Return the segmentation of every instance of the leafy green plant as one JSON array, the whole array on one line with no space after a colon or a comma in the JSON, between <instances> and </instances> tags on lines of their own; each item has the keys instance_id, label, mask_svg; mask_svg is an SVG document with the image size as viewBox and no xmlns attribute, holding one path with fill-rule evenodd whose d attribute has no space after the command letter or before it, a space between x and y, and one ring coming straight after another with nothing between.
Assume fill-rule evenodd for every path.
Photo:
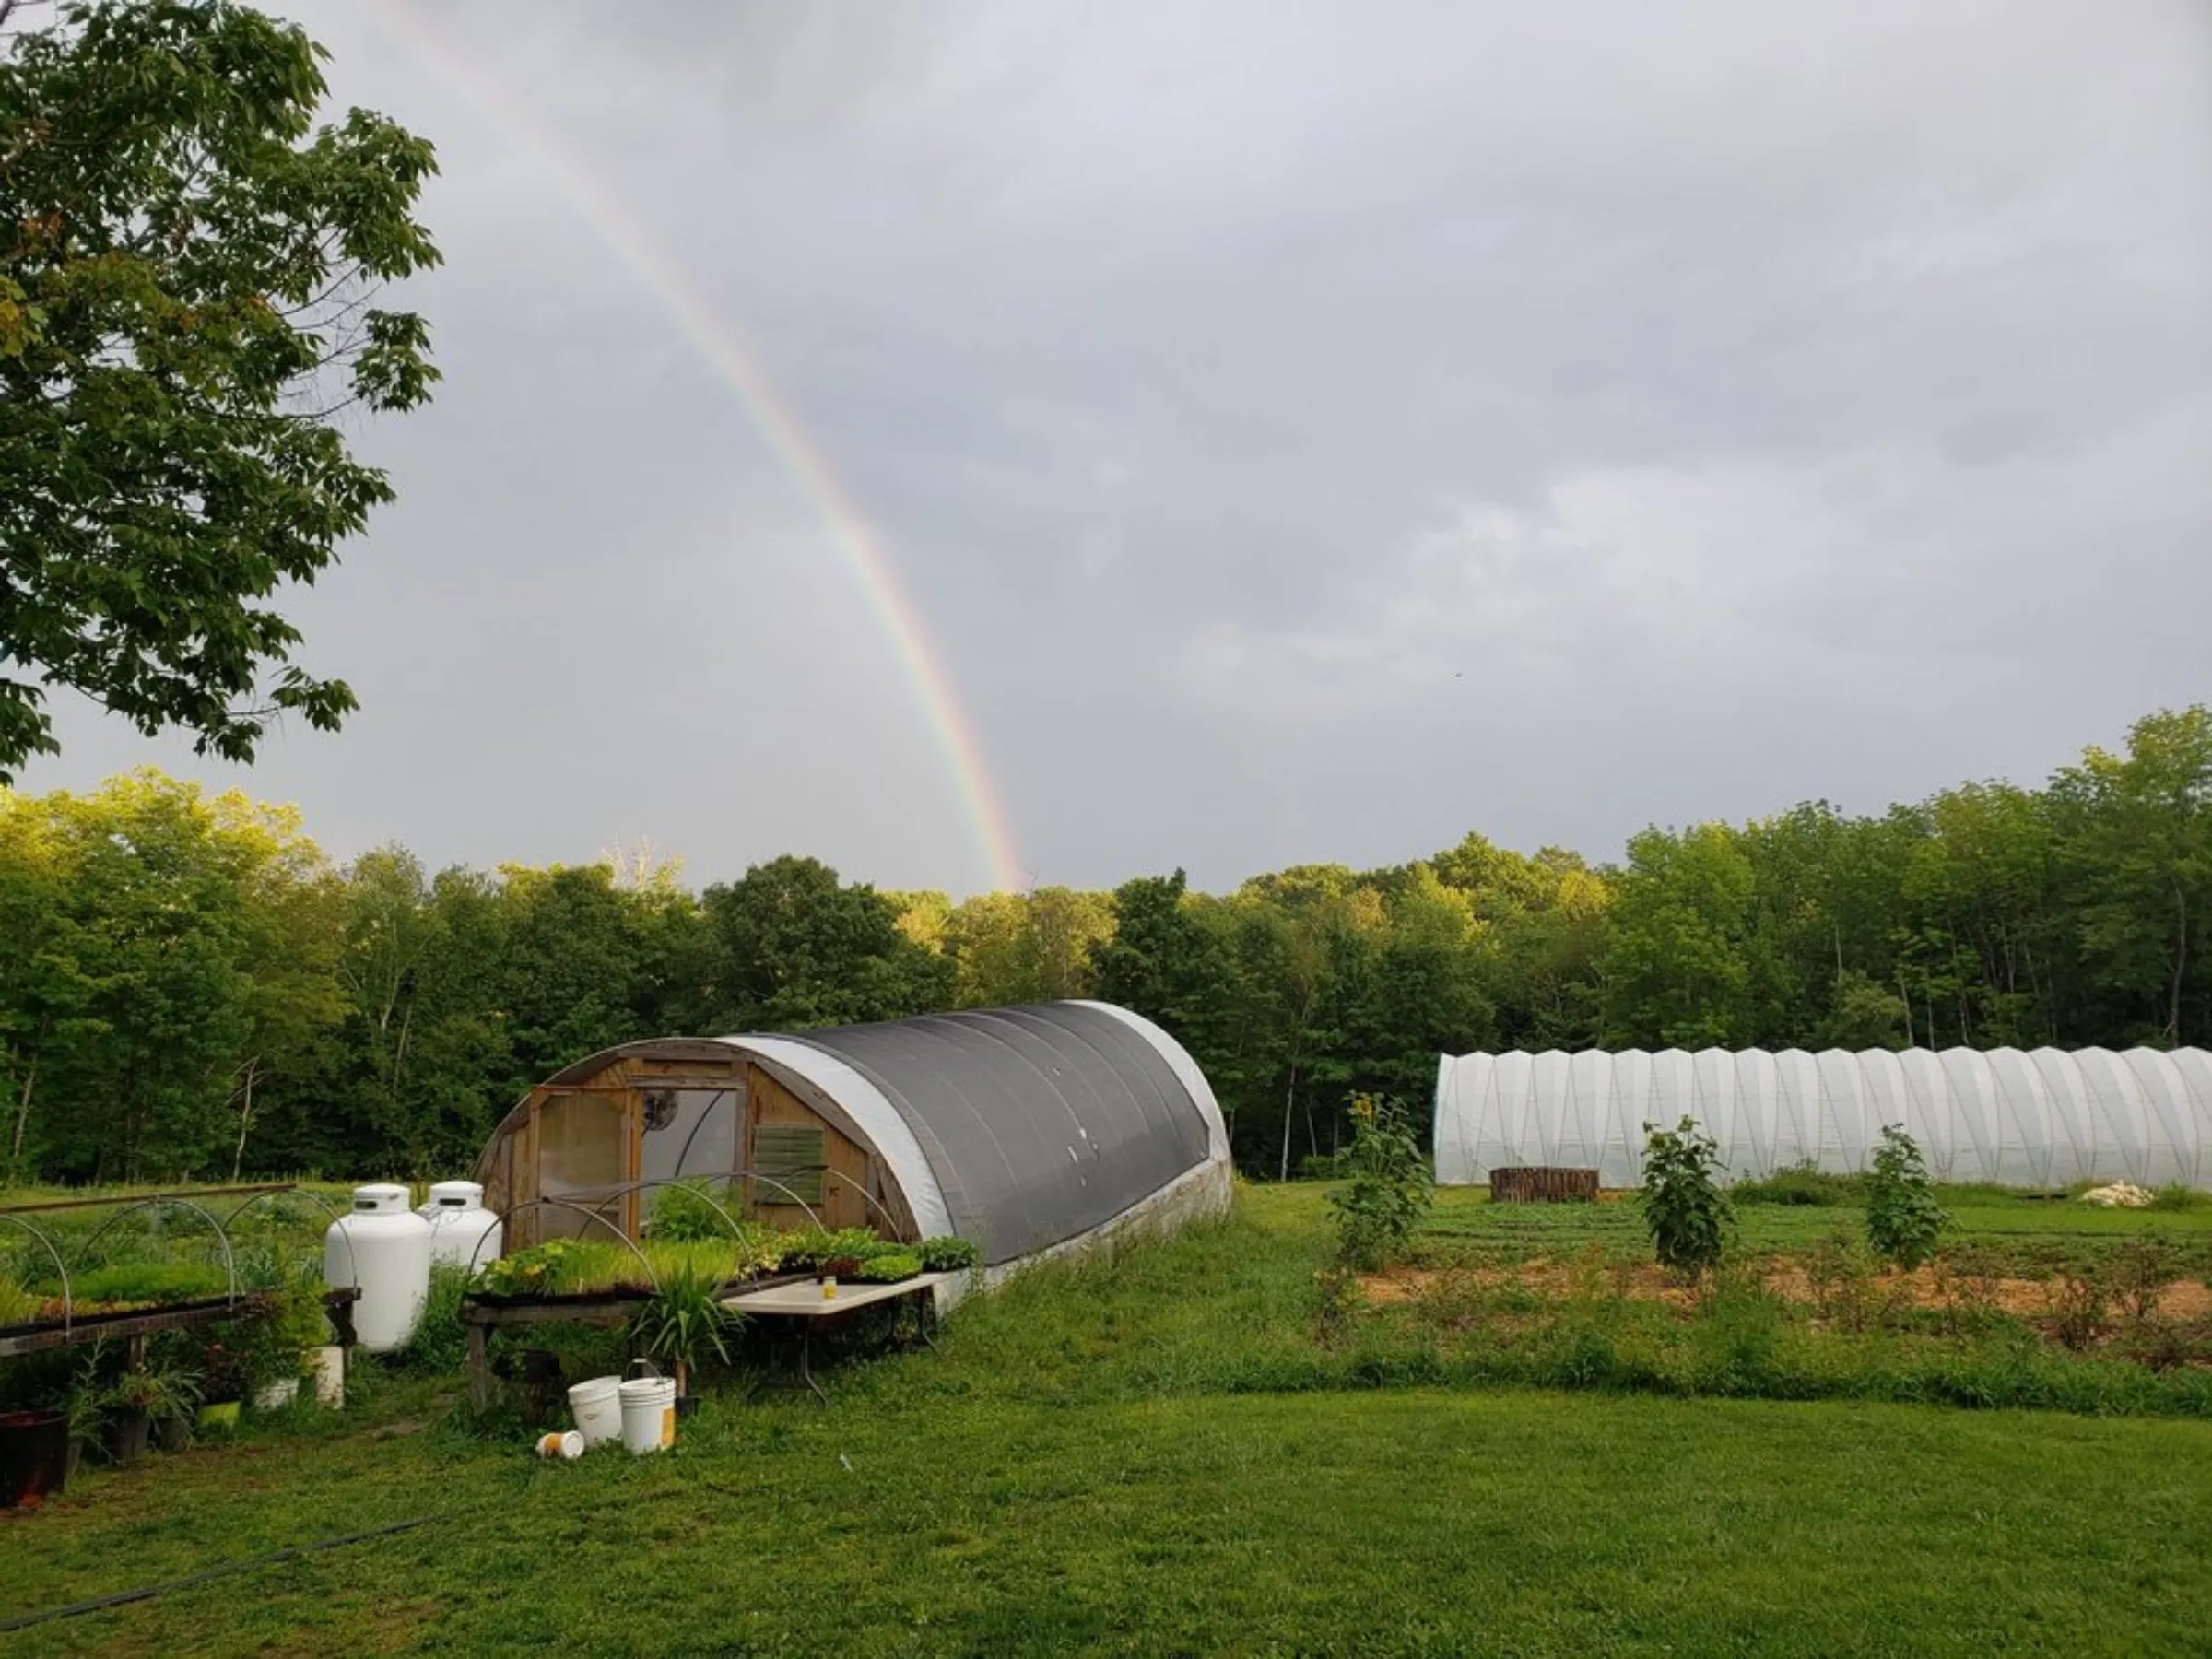
<instances>
[{"instance_id":1,"label":"leafy green plant","mask_svg":"<svg viewBox=\"0 0 2212 1659\"><path fill-rule=\"evenodd\" d=\"M934 1272L957 1272L974 1268L981 1264L981 1251L972 1241L956 1236L945 1235L924 1240L914 1249L926 1271Z\"/></svg>"},{"instance_id":2,"label":"leafy green plant","mask_svg":"<svg viewBox=\"0 0 2212 1659\"><path fill-rule=\"evenodd\" d=\"M1657 1261L1674 1274L1694 1282L1719 1265L1734 1222L1733 1209L1715 1181L1717 1145L1687 1114L1671 1132L1647 1123L1641 1207Z\"/></svg>"},{"instance_id":3,"label":"leafy green plant","mask_svg":"<svg viewBox=\"0 0 2212 1659\"><path fill-rule=\"evenodd\" d=\"M1372 1095L1355 1095L1351 1107L1352 1142L1340 1155L1340 1166L1350 1175L1348 1185L1327 1195L1336 1230L1337 1258L1342 1264L1366 1271L1379 1271L1402 1258L1414 1233L1430 1211L1432 1200L1431 1171L1398 1108Z\"/></svg>"},{"instance_id":4,"label":"leafy green plant","mask_svg":"<svg viewBox=\"0 0 2212 1659\"><path fill-rule=\"evenodd\" d=\"M869 1228L854 1227L832 1230L806 1230L783 1235L781 1259L783 1266L799 1271L819 1271L835 1261L864 1262L876 1255L903 1252L910 1247L880 1238Z\"/></svg>"},{"instance_id":5,"label":"leafy green plant","mask_svg":"<svg viewBox=\"0 0 2212 1659\"><path fill-rule=\"evenodd\" d=\"M660 1242L681 1243L737 1239L741 1230L727 1203L715 1198L710 1182L702 1179L658 1189L653 1198L651 1216L644 1229L647 1239Z\"/></svg>"},{"instance_id":6,"label":"leafy green plant","mask_svg":"<svg viewBox=\"0 0 2212 1659\"><path fill-rule=\"evenodd\" d=\"M918 1254L907 1253L879 1254L862 1260L854 1276L859 1281L888 1283L900 1281L914 1277L923 1271L923 1260Z\"/></svg>"},{"instance_id":7,"label":"leafy green plant","mask_svg":"<svg viewBox=\"0 0 2212 1659\"><path fill-rule=\"evenodd\" d=\"M2184 1183L2174 1182L2159 1187L2153 1194L2149 1208L2161 1211L2173 1212L2189 1211L2202 1206L2206 1201L2206 1195L2199 1193Z\"/></svg>"},{"instance_id":8,"label":"leafy green plant","mask_svg":"<svg viewBox=\"0 0 2212 1659\"><path fill-rule=\"evenodd\" d=\"M687 1267L669 1274L631 1320L631 1333L638 1345L649 1355L672 1361L678 1369L679 1381L710 1355L726 1366L729 1360L728 1340L737 1323L737 1316L721 1304L721 1281Z\"/></svg>"},{"instance_id":9,"label":"leafy green plant","mask_svg":"<svg viewBox=\"0 0 2212 1659\"><path fill-rule=\"evenodd\" d=\"M189 1419L202 1403L203 1388L201 1377L180 1366L150 1367L124 1371L109 1389L108 1402L120 1410L142 1412L158 1421Z\"/></svg>"},{"instance_id":10,"label":"leafy green plant","mask_svg":"<svg viewBox=\"0 0 2212 1659\"><path fill-rule=\"evenodd\" d=\"M621 1284L643 1284L651 1277L627 1244L608 1240L555 1239L499 1259L479 1270L474 1288L484 1294L505 1297L575 1295L601 1292Z\"/></svg>"},{"instance_id":11,"label":"leafy green plant","mask_svg":"<svg viewBox=\"0 0 2212 1659\"><path fill-rule=\"evenodd\" d=\"M0 1327L31 1323L39 1317L44 1300L11 1277L0 1277Z\"/></svg>"},{"instance_id":12,"label":"leafy green plant","mask_svg":"<svg viewBox=\"0 0 2212 1659\"><path fill-rule=\"evenodd\" d=\"M1867 1184L1866 1228L1869 1243L1878 1257L1909 1272L1932 1258L1950 1219L1938 1201L1918 1146L1900 1124L1884 1125Z\"/></svg>"}]
</instances>

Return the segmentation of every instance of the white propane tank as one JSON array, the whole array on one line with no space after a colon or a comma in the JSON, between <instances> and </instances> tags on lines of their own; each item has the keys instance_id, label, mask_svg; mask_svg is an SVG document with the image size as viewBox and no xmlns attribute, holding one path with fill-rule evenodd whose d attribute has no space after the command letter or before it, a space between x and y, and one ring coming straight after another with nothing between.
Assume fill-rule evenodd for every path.
<instances>
[{"instance_id":1,"label":"white propane tank","mask_svg":"<svg viewBox=\"0 0 2212 1659\"><path fill-rule=\"evenodd\" d=\"M356 1286L360 1292L351 1312L359 1347L371 1354L401 1348L412 1336L427 1300L432 1233L429 1223L408 1208L408 1190L402 1185L377 1183L354 1188L352 1212L333 1223L325 1235L324 1281L333 1287Z\"/></svg>"},{"instance_id":2,"label":"white propane tank","mask_svg":"<svg viewBox=\"0 0 2212 1659\"><path fill-rule=\"evenodd\" d=\"M471 1181L451 1181L435 1183L429 1188L429 1201L415 1212L429 1222L432 1230L430 1252L432 1264L480 1268L498 1259L502 1253L502 1225L499 1218L483 1206L483 1186Z\"/></svg>"}]
</instances>

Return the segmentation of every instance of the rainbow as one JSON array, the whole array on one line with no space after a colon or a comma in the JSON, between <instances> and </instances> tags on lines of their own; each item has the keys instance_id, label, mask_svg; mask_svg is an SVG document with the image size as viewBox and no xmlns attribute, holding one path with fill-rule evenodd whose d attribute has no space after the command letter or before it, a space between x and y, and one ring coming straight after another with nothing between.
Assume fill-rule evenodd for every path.
<instances>
[{"instance_id":1,"label":"rainbow","mask_svg":"<svg viewBox=\"0 0 2212 1659\"><path fill-rule=\"evenodd\" d=\"M819 517L913 691L974 832L989 879L998 890L1020 890L1028 885L1006 808L990 781L981 746L924 622L863 511L759 364L743 338L645 223L566 152L557 137L499 82L465 61L398 0L369 10L487 124L528 155L630 280L666 314L732 396L797 492Z\"/></svg>"}]
</instances>

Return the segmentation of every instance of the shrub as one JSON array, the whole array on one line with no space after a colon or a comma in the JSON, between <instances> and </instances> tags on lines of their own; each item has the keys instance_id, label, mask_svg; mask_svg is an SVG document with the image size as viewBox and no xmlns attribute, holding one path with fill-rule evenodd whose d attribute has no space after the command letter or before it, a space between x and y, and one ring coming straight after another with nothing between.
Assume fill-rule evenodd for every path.
<instances>
[{"instance_id":1,"label":"shrub","mask_svg":"<svg viewBox=\"0 0 2212 1659\"><path fill-rule=\"evenodd\" d=\"M1949 1218L1937 1200L1917 1145L1900 1125L1884 1125L1867 1186L1866 1227L1869 1243L1878 1257L1910 1272L1932 1257Z\"/></svg>"},{"instance_id":2,"label":"shrub","mask_svg":"<svg viewBox=\"0 0 2212 1659\"><path fill-rule=\"evenodd\" d=\"M2148 1208L2163 1211L2187 1211L2198 1207L2206 1201L2205 1196L2183 1182L2172 1182L2159 1188L2154 1193Z\"/></svg>"},{"instance_id":3,"label":"shrub","mask_svg":"<svg viewBox=\"0 0 2212 1659\"><path fill-rule=\"evenodd\" d=\"M2154 1230L2126 1240L2109 1253L2105 1265L2106 1284L2131 1323L2140 1328L2156 1316L2163 1291L2182 1277L2182 1265L2178 1250L2171 1240Z\"/></svg>"},{"instance_id":4,"label":"shrub","mask_svg":"<svg viewBox=\"0 0 2212 1659\"><path fill-rule=\"evenodd\" d=\"M1816 1241L1803 1259L1815 1315L1837 1330L1855 1334L1865 1333L1873 1319L1877 1306L1874 1263L1857 1240L1839 1233Z\"/></svg>"},{"instance_id":5,"label":"shrub","mask_svg":"<svg viewBox=\"0 0 2212 1659\"><path fill-rule=\"evenodd\" d=\"M1864 1176L1824 1172L1810 1159L1775 1171L1764 1179L1736 1182L1729 1191L1734 1204L1817 1206L1841 1206L1863 1202L1865 1185Z\"/></svg>"},{"instance_id":6,"label":"shrub","mask_svg":"<svg viewBox=\"0 0 2212 1659\"><path fill-rule=\"evenodd\" d=\"M2051 1293L2053 1332L2064 1346L2077 1350L2088 1347L2110 1329L2110 1297L2101 1274L2093 1270L2062 1272L2054 1278Z\"/></svg>"},{"instance_id":7,"label":"shrub","mask_svg":"<svg viewBox=\"0 0 2212 1659\"><path fill-rule=\"evenodd\" d=\"M1733 1209L1713 1179L1717 1147L1688 1115L1671 1132L1648 1124L1641 1206L1658 1262L1672 1272L1694 1282L1720 1263L1733 1221Z\"/></svg>"},{"instance_id":8,"label":"shrub","mask_svg":"<svg viewBox=\"0 0 2212 1659\"><path fill-rule=\"evenodd\" d=\"M1327 1196L1337 1227L1339 1260L1348 1265L1375 1272L1398 1260L1432 1204L1431 1171L1398 1109L1371 1095L1358 1095L1351 1103L1352 1144L1340 1154L1341 1167L1351 1176L1348 1186Z\"/></svg>"},{"instance_id":9,"label":"shrub","mask_svg":"<svg viewBox=\"0 0 2212 1659\"><path fill-rule=\"evenodd\" d=\"M913 1253L878 1254L862 1261L854 1277L861 1281L888 1283L900 1281L914 1277L923 1271L923 1259Z\"/></svg>"},{"instance_id":10,"label":"shrub","mask_svg":"<svg viewBox=\"0 0 2212 1659\"><path fill-rule=\"evenodd\" d=\"M981 1253L976 1244L965 1239L947 1235L924 1240L914 1248L925 1270L932 1272L955 1272L971 1269L981 1265Z\"/></svg>"},{"instance_id":11,"label":"shrub","mask_svg":"<svg viewBox=\"0 0 2212 1659\"><path fill-rule=\"evenodd\" d=\"M407 1370L427 1374L456 1371L467 1357L467 1328L460 1317L462 1302L469 1288L471 1277L465 1266L441 1263L431 1268L427 1301L415 1332L396 1361Z\"/></svg>"}]
</instances>

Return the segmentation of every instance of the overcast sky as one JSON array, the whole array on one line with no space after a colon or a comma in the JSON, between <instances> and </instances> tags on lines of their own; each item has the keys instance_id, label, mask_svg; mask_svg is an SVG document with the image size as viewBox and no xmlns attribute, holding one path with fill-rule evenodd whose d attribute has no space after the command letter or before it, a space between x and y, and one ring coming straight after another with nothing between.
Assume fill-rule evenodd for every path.
<instances>
[{"instance_id":1,"label":"overcast sky","mask_svg":"<svg viewBox=\"0 0 2212 1659\"><path fill-rule=\"evenodd\" d=\"M1193 4L417 5L413 26L359 1L292 9L333 52L333 89L434 139L444 169L423 205L448 263L405 292L430 319L445 381L432 407L355 433L400 490L330 579L296 601L311 668L349 679L364 706L340 736L288 732L248 774L65 709L65 757L29 767L25 788L79 787L143 761L297 802L335 855L397 838L433 862L579 861L646 837L703 883L795 850L880 884L975 890L994 873L921 702L822 516L635 266L668 261L749 348L881 538L955 687L1033 881L1098 886L1181 864L1210 888L1291 862L1398 863L1482 831L1609 858L1644 823L1759 815L1815 795L1868 811L1970 776L2035 780L2154 707L2212 700L2212 10L2195 0L1789 5ZM579 214L559 168L577 167L635 223L620 249ZM556 139L554 154L498 112L503 98Z\"/></svg>"}]
</instances>

